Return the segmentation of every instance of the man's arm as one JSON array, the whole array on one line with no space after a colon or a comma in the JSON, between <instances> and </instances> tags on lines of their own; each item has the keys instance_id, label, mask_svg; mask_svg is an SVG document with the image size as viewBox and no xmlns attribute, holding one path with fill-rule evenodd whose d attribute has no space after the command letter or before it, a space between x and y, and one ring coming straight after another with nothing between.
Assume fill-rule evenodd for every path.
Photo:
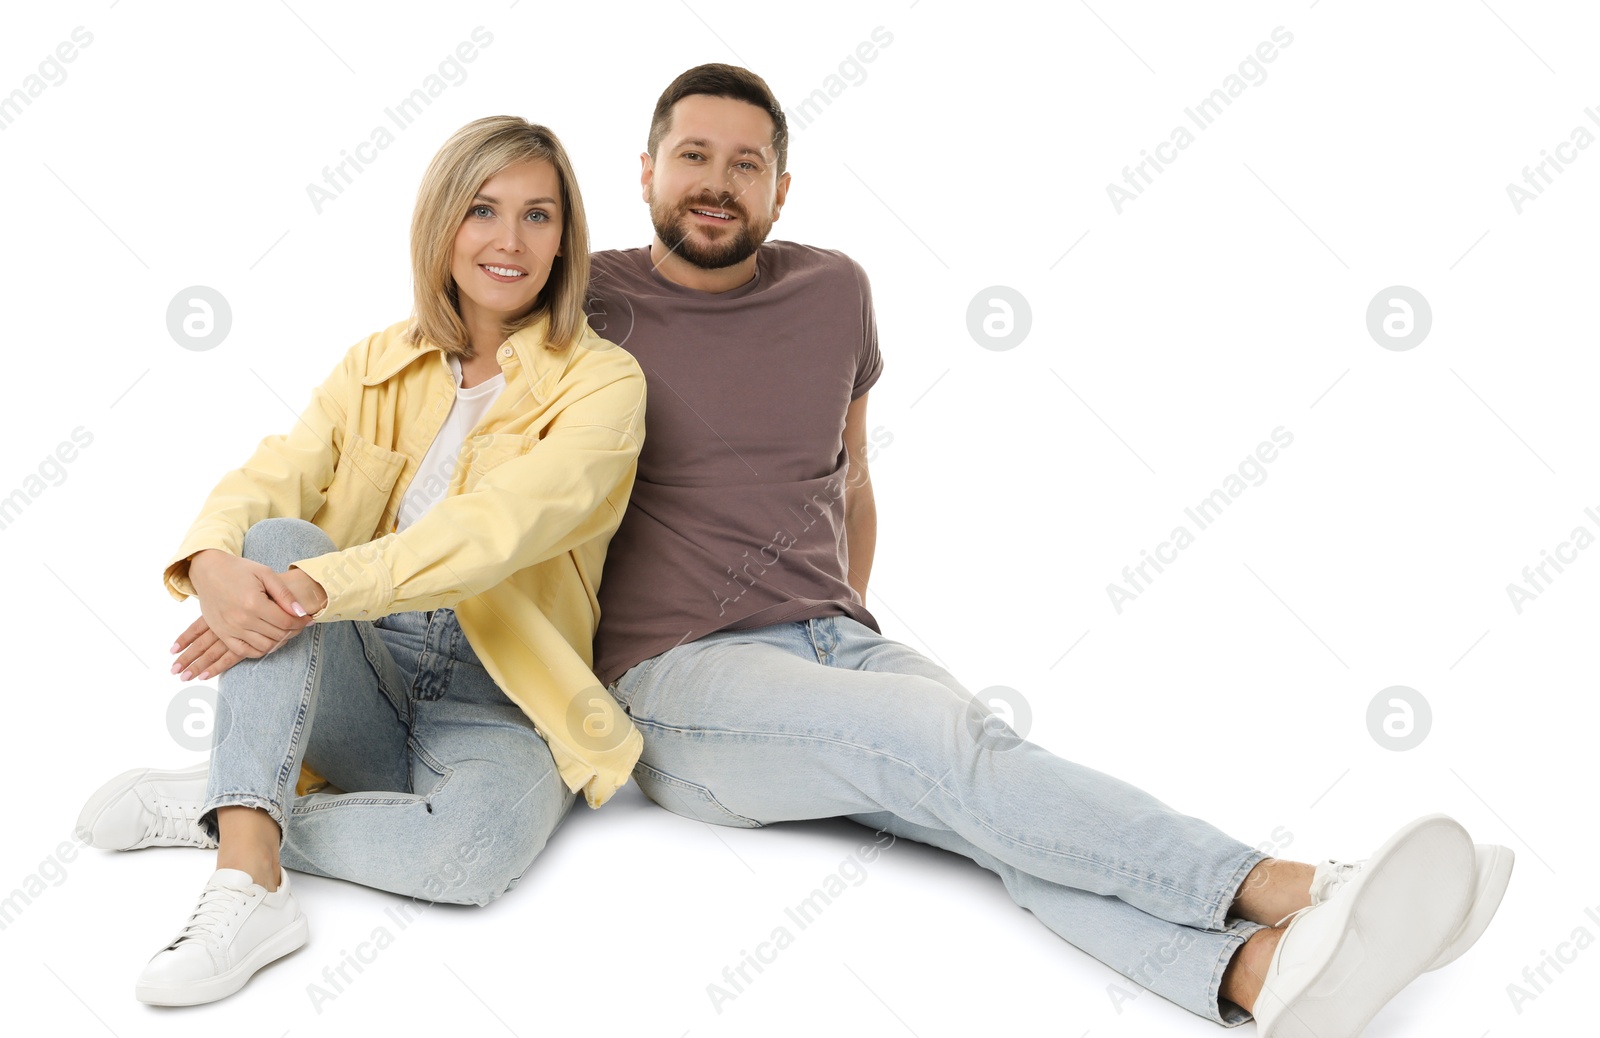
<instances>
[{"instance_id":1,"label":"man's arm","mask_svg":"<svg viewBox=\"0 0 1600 1038\"><path fill-rule=\"evenodd\" d=\"M847 551L849 565L848 582L865 604L867 585L875 553L876 533L876 511L867 456L866 410L868 394L864 393L848 407L843 438L849 461L849 470L846 477L845 516Z\"/></svg>"}]
</instances>

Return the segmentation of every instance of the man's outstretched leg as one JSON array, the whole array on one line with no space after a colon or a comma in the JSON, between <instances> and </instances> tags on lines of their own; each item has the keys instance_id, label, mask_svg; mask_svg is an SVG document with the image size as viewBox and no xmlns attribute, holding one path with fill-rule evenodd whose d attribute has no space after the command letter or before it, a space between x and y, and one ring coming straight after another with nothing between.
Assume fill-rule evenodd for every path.
<instances>
[{"instance_id":1,"label":"man's outstretched leg","mask_svg":"<svg viewBox=\"0 0 1600 1038\"><path fill-rule=\"evenodd\" d=\"M646 751L635 777L652 798L679 813L723 824L752 826L789 819L845 815L965 854L1001 874L1014 896L1065 938L1150 989L1218 1023L1243 1022L1223 988L1252 1005L1256 983L1284 992L1274 975L1321 978L1325 969L1304 964L1315 954L1337 960L1348 946L1341 937L1314 943L1303 938L1344 910L1304 912L1284 970L1274 974L1272 954L1291 930L1255 937L1246 953L1234 954L1259 931L1310 904L1311 866L1265 862L1264 855L1122 782L1018 740L997 743L974 732L970 695L934 664L842 617L716 634L665 653L624 675L613 688L646 735ZM1441 900L1417 928L1438 933L1438 947L1413 950L1402 969L1422 970L1460 925L1470 893L1473 849L1457 825L1432 852ZM1412 849L1379 869L1383 882L1364 884L1384 897L1422 857L1407 838L1400 846ZM1321 989L1300 979L1294 983L1314 995Z\"/></svg>"}]
</instances>

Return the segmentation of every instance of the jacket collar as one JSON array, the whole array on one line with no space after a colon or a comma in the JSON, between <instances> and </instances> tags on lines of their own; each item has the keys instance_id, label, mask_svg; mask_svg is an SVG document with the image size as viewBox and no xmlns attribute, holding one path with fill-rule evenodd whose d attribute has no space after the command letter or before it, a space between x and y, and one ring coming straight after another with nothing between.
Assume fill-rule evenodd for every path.
<instances>
[{"instance_id":1,"label":"jacket collar","mask_svg":"<svg viewBox=\"0 0 1600 1038\"><path fill-rule=\"evenodd\" d=\"M412 343L404 336L398 336L381 354L370 361L362 382L364 386L374 386L386 381L424 355L436 352L444 360L443 348L427 339ZM517 359L528 371L537 370L536 363L544 349L549 315L544 315L533 323L512 334L506 341L516 352Z\"/></svg>"}]
</instances>

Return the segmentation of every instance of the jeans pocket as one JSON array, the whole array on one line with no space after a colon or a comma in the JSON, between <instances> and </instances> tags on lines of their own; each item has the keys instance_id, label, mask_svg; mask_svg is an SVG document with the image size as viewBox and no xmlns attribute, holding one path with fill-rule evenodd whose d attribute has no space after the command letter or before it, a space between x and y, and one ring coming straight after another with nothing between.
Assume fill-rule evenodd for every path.
<instances>
[{"instance_id":1,"label":"jeans pocket","mask_svg":"<svg viewBox=\"0 0 1600 1038\"><path fill-rule=\"evenodd\" d=\"M635 766L633 777L647 797L660 806L678 815L709 823L731 827L752 828L762 827L763 823L732 812L720 803L711 791L705 787L672 776L640 761Z\"/></svg>"},{"instance_id":2,"label":"jeans pocket","mask_svg":"<svg viewBox=\"0 0 1600 1038\"><path fill-rule=\"evenodd\" d=\"M662 657L658 654L632 666L608 685L607 691L631 717L633 710L633 701L645 678Z\"/></svg>"},{"instance_id":3,"label":"jeans pocket","mask_svg":"<svg viewBox=\"0 0 1600 1038\"><path fill-rule=\"evenodd\" d=\"M631 716L631 711L629 708L629 704L619 692L620 678L610 683L605 690L617 702L624 712Z\"/></svg>"},{"instance_id":4,"label":"jeans pocket","mask_svg":"<svg viewBox=\"0 0 1600 1038\"><path fill-rule=\"evenodd\" d=\"M366 621L347 621L352 623L361 643L364 655L376 678L378 689L395 711L396 715L402 723L409 723L410 711L406 677L395 659L394 648L384 641L380 630L375 623Z\"/></svg>"}]
</instances>

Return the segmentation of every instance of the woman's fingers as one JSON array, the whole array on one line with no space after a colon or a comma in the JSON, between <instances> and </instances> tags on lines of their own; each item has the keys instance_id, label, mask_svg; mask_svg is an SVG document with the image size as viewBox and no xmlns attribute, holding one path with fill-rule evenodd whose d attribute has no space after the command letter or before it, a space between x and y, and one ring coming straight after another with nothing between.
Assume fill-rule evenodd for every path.
<instances>
[{"instance_id":1,"label":"woman's fingers","mask_svg":"<svg viewBox=\"0 0 1600 1038\"><path fill-rule=\"evenodd\" d=\"M202 614L180 634L172 647L170 651L176 653L187 647L199 637L210 632L210 628Z\"/></svg>"},{"instance_id":2,"label":"woman's fingers","mask_svg":"<svg viewBox=\"0 0 1600 1038\"><path fill-rule=\"evenodd\" d=\"M282 632L270 627L267 631L255 630L248 630L242 631L239 637L251 650L248 654L248 658L258 658L267 654L275 648L282 636Z\"/></svg>"},{"instance_id":3,"label":"woman's fingers","mask_svg":"<svg viewBox=\"0 0 1600 1038\"><path fill-rule=\"evenodd\" d=\"M263 656L283 646L304 628L298 626L285 632L271 627L272 634L246 632L241 640L251 651L242 653L230 647L230 643L213 631L202 616L184 631L175 647L182 649L170 672L179 675L182 680L202 680L219 675L243 659Z\"/></svg>"},{"instance_id":4,"label":"woman's fingers","mask_svg":"<svg viewBox=\"0 0 1600 1038\"><path fill-rule=\"evenodd\" d=\"M196 621L201 627L200 633L189 640L186 646L172 666L171 673L188 675L195 672L194 664L214 648L220 646L226 652L226 647L221 645L221 640L201 621ZM189 636L195 624L184 635ZM184 644L184 636L180 636L180 644Z\"/></svg>"},{"instance_id":5,"label":"woman's fingers","mask_svg":"<svg viewBox=\"0 0 1600 1038\"><path fill-rule=\"evenodd\" d=\"M256 656L263 655L304 625L297 619L282 612L273 601L262 594L223 613L221 626L224 635L245 641L253 650Z\"/></svg>"},{"instance_id":6,"label":"woman's fingers","mask_svg":"<svg viewBox=\"0 0 1600 1038\"><path fill-rule=\"evenodd\" d=\"M192 678L204 680L221 672L217 667L218 661L231 654L224 643L219 639L214 639L209 646L186 665L180 677L184 680Z\"/></svg>"},{"instance_id":7,"label":"woman's fingers","mask_svg":"<svg viewBox=\"0 0 1600 1038\"><path fill-rule=\"evenodd\" d=\"M241 657L227 649L225 645L218 644L215 659L204 659L198 664L199 670L196 678L203 680L216 677L228 670L235 664L241 661Z\"/></svg>"},{"instance_id":8,"label":"woman's fingers","mask_svg":"<svg viewBox=\"0 0 1600 1038\"><path fill-rule=\"evenodd\" d=\"M240 638L224 636L222 640L229 650L244 659L258 658L270 650L257 650L247 641Z\"/></svg>"},{"instance_id":9,"label":"woman's fingers","mask_svg":"<svg viewBox=\"0 0 1600 1038\"><path fill-rule=\"evenodd\" d=\"M241 661L241 657L231 652L225 652L223 656L209 666L207 670L200 675L202 678L215 677L229 669L235 664Z\"/></svg>"},{"instance_id":10,"label":"woman's fingers","mask_svg":"<svg viewBox=\"0 0 1600 1038\"><path fill-rule=\"evenodd\" d=\"M297 618L305 618L309 613L297 600L282 578L269 570L260 576L262 585L268 596L285 614Z\"/></svg>"}]
</instances>

